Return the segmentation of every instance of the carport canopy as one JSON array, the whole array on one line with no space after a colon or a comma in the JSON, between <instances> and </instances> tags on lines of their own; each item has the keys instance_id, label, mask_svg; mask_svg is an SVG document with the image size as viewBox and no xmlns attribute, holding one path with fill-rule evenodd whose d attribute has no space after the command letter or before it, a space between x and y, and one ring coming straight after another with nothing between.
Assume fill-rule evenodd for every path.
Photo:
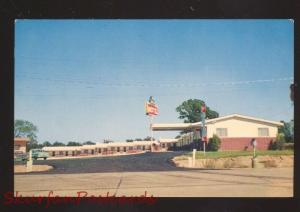
<instances>
[{"instance_id":1,"label":"carport canopy","mask_svg":"<svg viewBox=\"0 0 300 212\"><path fill-rule=\"evenodd\" d=\"M202 124L199 122L195 123L173 123L153 124L151 125L151 129L154 131L173 131L190 130L199 129Z\"/></svg>"}]
</instances>

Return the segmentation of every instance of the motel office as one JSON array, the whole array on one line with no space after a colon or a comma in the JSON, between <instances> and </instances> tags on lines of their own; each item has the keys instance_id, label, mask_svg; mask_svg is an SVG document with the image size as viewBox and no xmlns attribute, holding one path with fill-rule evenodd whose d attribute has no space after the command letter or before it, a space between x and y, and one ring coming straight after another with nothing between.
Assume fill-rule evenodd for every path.
<instances>
[{"instance_id":1,"label":"motel office","mask_svg":"<svg viewBox=\"0 0 300 212\"><path fill-rule=\"evenodd\" d=\"M215 134L221 139L221 145L220 150L248 150L252 149L251 142L253 138L257 140L257 149L261 150L265 150L269 148L270 143L276 138L278 131L278 127L283 126L281 122L272 121L264 119L253 117L237 114L230 115L212 119L206 120L206 126L207 137L210 138ZM190 132L182 136L178 140L175 146L180 147L185 146L191 144L193 140L200 137L199 132L202 125L200 121L196 123L171 123L167 124L165 123L152 125L152 130L157 131L180 131L184 130Z\"/></svg>"}]
</instances>

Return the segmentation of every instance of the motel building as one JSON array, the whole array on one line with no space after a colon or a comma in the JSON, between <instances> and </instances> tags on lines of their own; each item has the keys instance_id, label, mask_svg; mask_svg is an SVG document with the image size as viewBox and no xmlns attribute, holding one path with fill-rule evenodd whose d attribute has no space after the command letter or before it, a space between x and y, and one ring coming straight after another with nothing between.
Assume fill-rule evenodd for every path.
<instances>
[{"instance_id":1,"label":"motel building","mask_svg":"<svg viewBox=\"0 0 300 212\"><path fill-rule=\"evenodd\" d=\"M230 115L212 119L206 119L205 124L208 140L215 134L219 137L221 141L221 145L220 150L251 150L252 148L251 142L253 138L256 139L257 143L256 149L261 150L267 150L271 142L276 138L278 131L278 127L283 126L282 122L277 122L253 117L237 114ZM177 148L181 148L185 146L189 146L193 141L195 139L200 139L200 129L202 125L201 121L196 123L172 123L152 124L152 131L180 131L184 130L188 132L179 138L175 144Z\"/></svg>"},{"instance_id":2,"label":"motel building","mask_svg":"<svg viewBox=\"0 0 300 212\"><path fill-rule=\"evenodd\" d=\"M151 151L152 152L174 150L183 150L187 147L190 147L194 140L201 138L199 133L202 126L201 121L196 123L155 123L150 126L153 131L180 131L184 130L188 132L177 139L163 139L161 138L155 141L143 141L123 142L101 143L97 143L94 145L72 146L43 147L43 150L48 151L51 157L64 157L96 155L120 155L147 152ZM221 140L221 145L220 150L251 150L252 148L251 142L253 138L258 142L256 148L259 150L267 150L271 142L276 138L278 131L278 127L283 126L282 122L277 122L253 117L236 114L231 115L225 116L213 119L207 119L205 125L208 139L212 137L215 133Z\"/></svg>"},{"instance_id":3,"label":"motel building","mask_svg":"<svg viewBox=\"0 0 300 212\"><path fill-rule=\"evenodd\" d=\"M69 146L43 147L42 149L48 152L50 157L82 156L101 155L122 155L147 152L149 151L153 152L160 151L166 151L173 147L177 140L178 139L161 139L158 141L144 141L122 142L100 143L96 143L95 145Z\"/></svg>"}]
</instances>

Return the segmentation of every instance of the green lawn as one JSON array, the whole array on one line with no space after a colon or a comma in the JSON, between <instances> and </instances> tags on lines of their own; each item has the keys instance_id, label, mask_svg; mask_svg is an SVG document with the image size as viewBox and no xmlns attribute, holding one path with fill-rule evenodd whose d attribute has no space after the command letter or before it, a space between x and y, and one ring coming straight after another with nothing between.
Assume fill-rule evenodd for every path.
<instances>
[{"instance_id":1,"label":"green lawn","mask_svg":"<svg viewBox=\"0 0 300 212\"><path fill-rule=\"evenodd\" d=\"M225 158L229 157L248 156L253 156L253 151L228 151L210 152L206 152L204 157L204 153L202 151L198 151L196 154L196 159L211 158ZM292 150L277 150L279 151L271 150L266 150L264 151L256 151L256 156L267 156L265 155L273 156L290 155L294 155L294 151ZM187 156L192 156L192 152L191 152L186 155Z\"/></svg>"}]
</instances>

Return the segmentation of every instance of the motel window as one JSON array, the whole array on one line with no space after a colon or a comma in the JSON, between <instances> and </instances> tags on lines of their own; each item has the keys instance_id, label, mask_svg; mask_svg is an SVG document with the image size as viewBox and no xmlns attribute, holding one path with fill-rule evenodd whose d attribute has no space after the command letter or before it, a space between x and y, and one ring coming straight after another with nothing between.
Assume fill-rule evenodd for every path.
<instances>
[{"instance_id":1,"label":"motel window","mask_svg":"<svg viewBox=\"0 0 300 212\"><path fill-rule=\"evenodd\" d=\"M137 149L140 150L140 146L137 146Z\"/></svg>"},{"instance_id":2,"label":"motel window","mask_svg":"<svg viewBox=\"0 0 300 212\"><path fill-rule=\"evenodd\" d=\"M221 137L226 137L227 135L227 128L217 128L216 130L216 134Z\"/></svg>"},{"instance_id":3,"label":"motel window","mask_svg":"<svg viewBox=\"0 0 300 212\"><path fill-rule=\"evenodd\" d=\"M120 152L120 147L117 147L117 152Z\"/></svg>"},{"instance_id":4,"label":"motel window","mask_svg":"<svg viewBox=\"0 0 300 212\"><path fill-rule=\"evenodd\" d=\"M133 147L129 147L129 150L133 150Z\"/></svg>"},{"instance_id":5,"label":"motel window","mask_svg":"<svg viewBox=\"0 0 300 212\"><path fill-rule=\"evenodd\" d=\"M14 150L20 150L20 145L14 145Z\"/></svg>"},{"instance_id":6,"label":"motel window","mask_svg":"<svg viewBox=\"0 0 300 212\"><path fill-rule=\"evenodd\" d=\"M84 153L87 154L88 154L88 150L84 150Z\"/></svg>"},{"instance_id":7,"label":"motel window","mask_svg":"<svg viewBox=\"0 0 300 212\"><path fill-rule=\"evenodd\" d=\"M267 128L258 128L258 136L269 136L269 129Z\"/></svg>"},{"instance_id":8,"label":"motel window","mask_svg":"<svg viewBox=\"0 0 300 212\"><path fill-rule=\"evenodd\" d=\"M115 147L111 147L111 151L115 151Z\"/></svg>"}]
</instances>

